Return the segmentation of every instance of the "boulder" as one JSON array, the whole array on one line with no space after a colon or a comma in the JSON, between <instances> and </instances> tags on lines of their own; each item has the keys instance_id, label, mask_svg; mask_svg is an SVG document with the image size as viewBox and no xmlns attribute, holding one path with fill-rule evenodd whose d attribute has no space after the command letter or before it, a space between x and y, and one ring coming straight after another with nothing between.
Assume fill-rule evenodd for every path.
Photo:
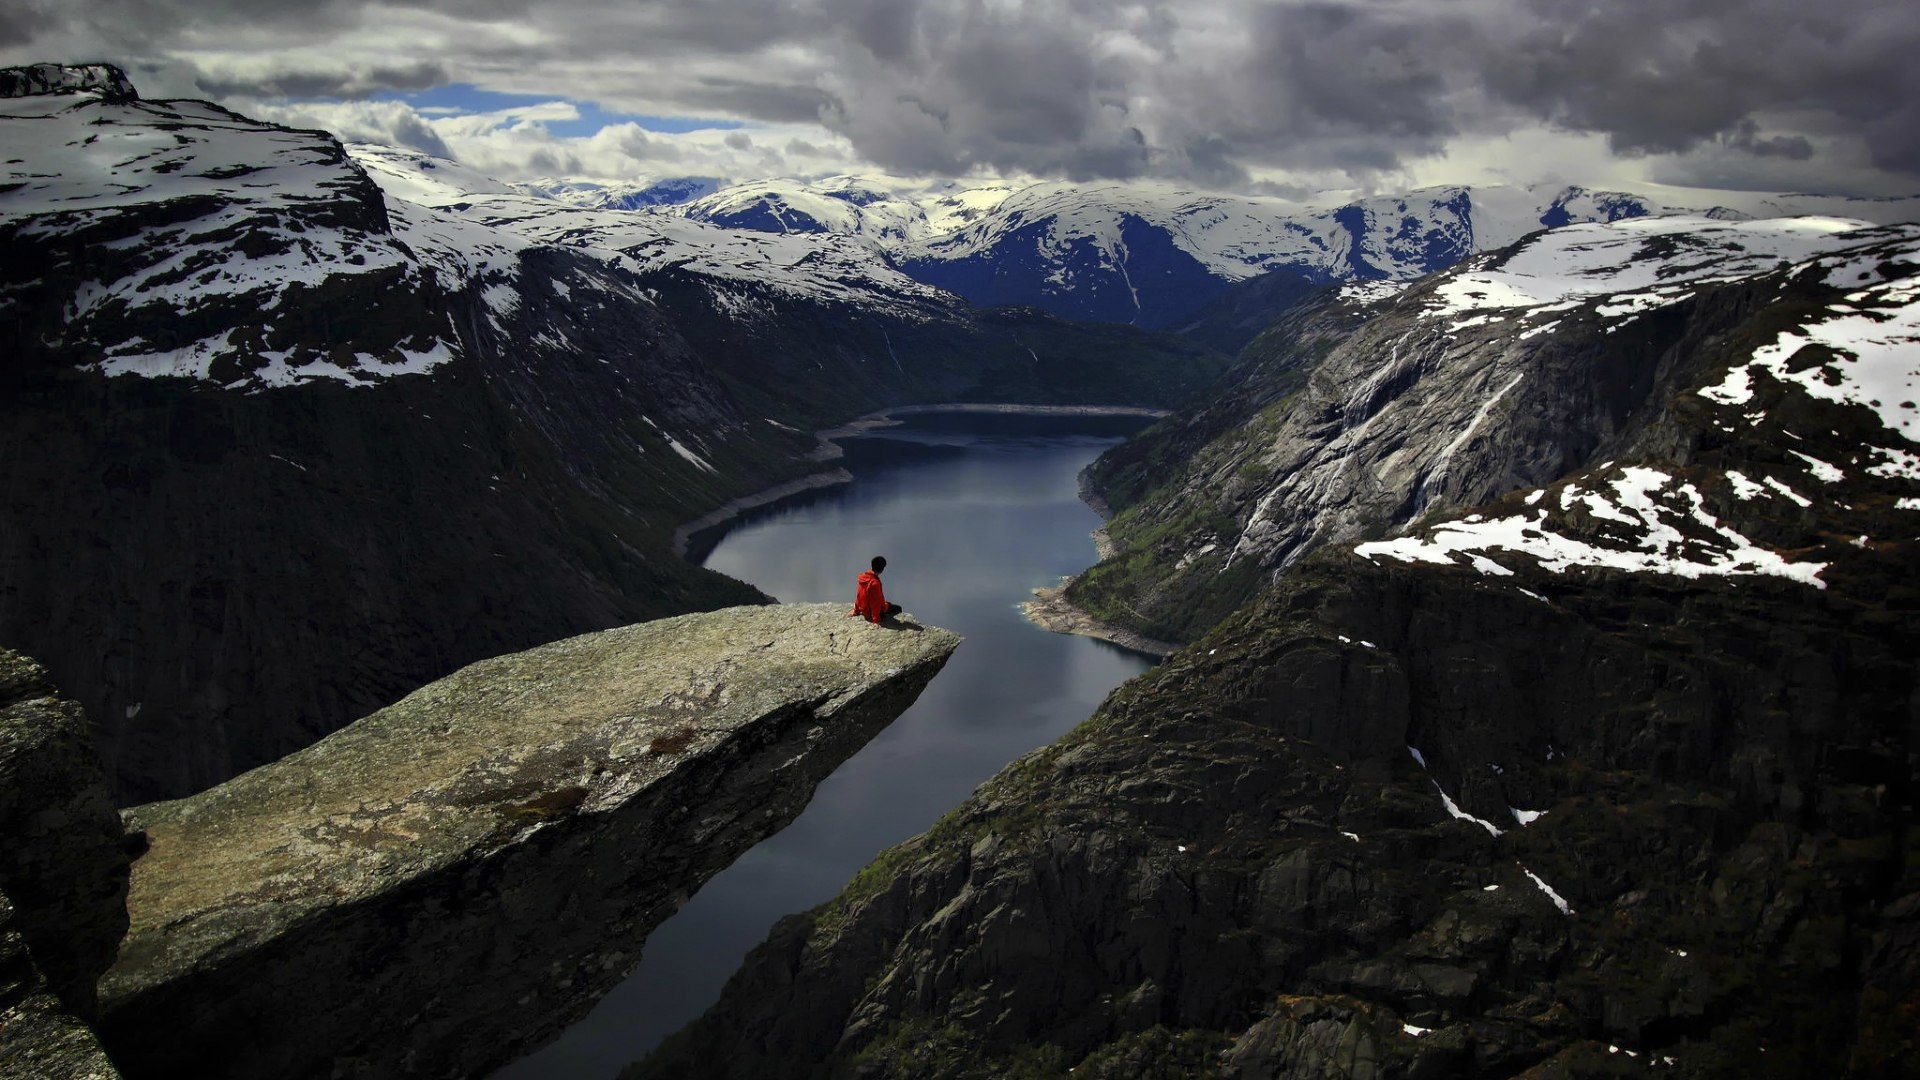
<instances>
[{"instance_id":1,"label":"boulder","mask_svg":"<svg viewBox=\"0 0 1920 1080\"><path fill-rule=\"evenodd\" d=\"M0 838L0 889L12 898L8 923L29 949L50 993L76 1014L85 1018L94 1012L96 983L111 962L126 926L127 857L122 848L122 831L83 709L58 695L36 660L0 647Z\"/></svg>"}]
</instances>

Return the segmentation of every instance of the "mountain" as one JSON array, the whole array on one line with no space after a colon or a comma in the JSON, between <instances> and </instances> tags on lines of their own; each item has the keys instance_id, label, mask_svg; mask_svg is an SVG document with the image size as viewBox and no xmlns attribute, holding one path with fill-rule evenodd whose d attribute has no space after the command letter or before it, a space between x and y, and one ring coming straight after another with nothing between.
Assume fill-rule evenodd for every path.
<instances>
[{"instance_id":1,"label":"mountain","mask_svg":"<svg viewBox=\"0 0 1920 1080\"><path fill-rule=\"evenodd\" d=\"M1920 227L1804 218L1753 222L1637 220L1539 234L1403 288L1350 286L1324 294L1258 342L1207 399L1107 455L1092 480L1117 505L1114 606L1180 625L1189 606L1212 605L1211 625L1184 624L1195 643L1120 691L1069 736L1012 764L926 833L882 855L829 904L779 923L709 1012L628 1076L1624 1076L1897 1076L1909 1074L1920 989L1920 876L1913 855L1915 696L1920 690L1920 413Z\"/></svg>"},{"instance_id":2,"label":"mountain","mask_svg":"<svg viewBox=\"0 0 1920 1080\"><path fill-rule=\"evenodd\" d=\"M1715 331L1724 305L1701 300L1812 259L1859 258L1912 234L1912 226L1877 228L1844 219L1800 218L1741 223L1679 217L1555 229L1402 290L1386 283L1331 292L1251 343L1211 405L1168 421L1095 463L1088 480L1120 512L1108 529L1123 553L1078 580L1068 594L1085 607L1159 637L1186 640L1318 546L1484 502L1523 484L1543 484L1613 454L1641 431L1674 354Z\"/></svg>"},{"instance_id":3,"label":"mountain","mask_svg":"<svg viewBox=\"0 0 1920 1080\"><path fill-rule=\"evenodd\" d=\"M1033 306L1076 320L1124 323L1188 333L1212 347L1235 352L1311 285L1366 279L1412 280L1542 229L1644 216L1695 216L1734 221L1816 213L1890 224L1920 215L1920 198L1867 198L1686 189L1596 190L1578 186L1455 186L1362 197L1333 191L1303 199L1215 194L1147 182L1048 183L931 182L886 175L842 175L812 180L777 178L706 188L686 197L622 201L607 194L648 184L541 181L511 186L522 194L583 209L637 208L739 230L771 234L843 237L869 248L910 277L986 306ZM354 151L377 176L382 158L405 157L438 174L424 182L428 188L462 167L415 153L368 146ZM465 188L467 194L495 194L487 181ZM445 193L427 193L427 202L442 206L454 200Z\"/></svg>"},{"instance_id":4,"label":"mountain","mask_svg":"<svg viewBox=\"0 0 1920 1080\"><path fill-rule=\"evenodd\" d=\"M824 426L889 403L989 400L1053 403L1147 404L1179 400L1203 386L1223 366L1220 358L1201 347L1112 327L1076 326L1034 309L982 309L900 272L884 253L855 235L804 229L778 235L669 214L581 208L478 184L471 192L432 186L450 170L437 165L426 182L396 172L387 156L371 174L396 197L423 197L450 218L522 241L589 252L637 275L649 300L673 312L677 328L747 407L792 425Z\"/></svg>"},{"instance_id":5,"label":"mountain","mask_svg":"<svg viewBox=\"0 0 1920 1080\"><path fill-rule=\"evenodd\" d=\"M698 220L736 228L776 233L824 233L852 237L885 252L952 232L988 214L1016 189L1009 184L948 182L929 185L897 178L842 175L808 182L777 179L735 185L691 201L673 212Z\"/></svg>"},{"instance_id":6,"label":"mountain","mask_svg":"<svg viewBox=\"0 0 1920 1080\"><path fill-rule=\"evenodd\" d=\"M579 178L544 178L515 183L514 188L526 194L556 200L585 208L630 210L681 205L710 194L720 187L720 180L710 177L676 177L656 180L639 180L611 182Z\"/></svg>"},{"instance_id":7,"label":"mountain","mask_svg":"<svg viewBox=\"0 0 1920 1080\"><path fill-rule=\"evenodd\" d=\"M1208 381L1223 363L1214 353L1120 328L1081 329L1034 311L985 312L898 273L857 241L741 233L675 217L567 206L422 155L341 146L328 135L262 123L200 101L142 101L116 70L42 67L0 78L0 133L10 150L0 181L1 450L8 463L0 557L0 642L37 656L94 718L117 796L129 801L182 795L281 756L467 662L566 636L661 615L765 599L753 588L688 565L672 552L675 529L742 495L818 471L808 430L893 404L964 400L1170 404Z\"/></svg>"},{"instance_id":8,"label":"mountain","mask_svg":"<svg viewBox=\"0 0 1920 1080\"><path fill-rule=\"evenodd\" d=\"M737 184L663 211L711 223L777 234L809 233L853 237L880 251L908 275L981 304L1036 306L1070 318L1191 331L1210 344L1235 350L1283 309L1266 305L1293 299L1293 281L1316 284L1361 279L1410 280L1543 229L1643 216L1687 215L1736 220L1808 214L1854 217L1882 224L1908 220L1920 209L1920 198L1884 199L1658 188L1637 192L1565 187L1445 187L1357 199L1333 192L1303 200L1203 193L1150 183L925 184L894 177L839 176L816 181L780 179Z\"/></svg>"},{"instance_id":9,"label":"mountain","mask_svg":"<svg viewBox=\"0 0 1920 1080\"><path fill-rule=\"evenodd\" d=\"M907 246L896 256L907 273L982 303L1030 303L1072 317L1171 329L1185 324L1237 283L1279 272L1317 282L1375 279L1409 280L1450 266L1471 254L1502 247L1537 229L1677 212L1677 205L1630 193L1567 188L1446 187L1342 202L1323 199L1301 203L1275 198L1213 195L1138 185L1053 185L1027 187L963 230ZM1913 218L1920 200L1853 200L1806 196L1732 196L1739 207L1712 207L1713 217L1825 213L1889 222Z\"/></svg>"}]
</instances>

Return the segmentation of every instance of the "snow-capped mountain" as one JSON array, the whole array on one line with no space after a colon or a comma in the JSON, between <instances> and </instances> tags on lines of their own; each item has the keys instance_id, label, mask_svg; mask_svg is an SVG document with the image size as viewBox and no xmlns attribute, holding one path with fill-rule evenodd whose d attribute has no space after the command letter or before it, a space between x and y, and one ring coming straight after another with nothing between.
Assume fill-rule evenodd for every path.
<instances>
[{"instance_id":1,"label":"snow-capped mountain","mask_svg":"<svg viewBox=\"0 0 1920 1080\"><path fill-rule=\"evenodd\" d=\"M1034 306L1074 319L1185 329L1235 349L1252 330L1212 333L1210 305L1225 305L1235 322L1250 322L1273 301L1299 292L1254 281L1275 273L1304 285L1359 279L1411 280L1546 228L1635 217L1685 215L1732 221L1819 213L1885 224L1920 219L1920 198L1885 199L1684 189L1596 190L1575 186L1455 186L1357 198L1337 192L1302 200L1199 192L1157 183L931 183L898 177L841 175L818 180L773 179L733 184L678 203L647 206L655 214L688 218L736 231L845 238L884 256L883 265L984 306ZM591 210L615 205L588 185L577 192L534 184L503 185L481 177L462 188L458 165L410 152L355 147L376 177L398 156L427 177L382 179L392 193L446 207L507 186L538 199Z\"/></svg>"},{"instance_id":2,"label":"snow-capped mountain","mask_svg":"<svg viewBox=\"0 0 1920 1080\"><path fill-rule=\"evenodd\" d=\"M907 273L982 303L1032 303L1071 317L1177 327L1236 283L1278 270L1319 281L1377 278L1408 280L1450 266L1473 253L1501 247L1542 228L1687 212L1689 208L1647 195L1568 188L1452 187L1337 202L1212 195L1134 185L1049 185L1024 188L965 229L906 246L895 256ZM1885 223L1920 218L1920 200L1861 200L1811 196L1732 195L1726 203L1690 208L1690 212L1731 219L1821 212Z\"/></svg>"},{"instance_id":3,"label":"snow-capped mountain","mask_svg":"<svg viewBox=\"0 0 1920 1080\"><path fill-rule=\"evenodd\" d=\"M720 180L712 177L671 177L656 180L602 181L580 178L543 178L514 183L514 188L526 194L555 200L584 208L632 210L680 205L710 194L720 188Z\"/></svg>"},{"instance_id":4,"label":"snow-capped mountain","mask_svg":"<svg viewBox=\"0 0 1920 1080\"><path fill-rule=\"evenodd\" d=\"M908 315L930 306L943 312L953 310L955 298L902 273L853 229L797 228L789 230L738 227L706 218L710 197L679 208L686 214L589 206L555 199L485 177L449 160L409 150L354 143L347 150L390 197L425 207L444 220L477 223L518 241L591 250L636 272L671 271L709 281L716 302L744 315L756 304L751 296L764 294L803 300L857 305ZM857 204L823 197L820 201L858 214Z\"/></svg>"},{"instance_id":5,"label":"snow-capped mountain","mask_svg":"<svg viewBox=\"0 0 1920 1080\"><path fill-rule=\"evenodd\" d=\"M1160 637L1193 633L1193 621L1194 597L1225 589L1237 601L1316 549L1495 501L1516 490L1537 492L1514 507L1360 547L1362 555L1468 564L1496 577L1511 555L1528 555L1557 572L1585 565L1683 576L1770 574L1820 587L1821 560L1802 551L1804 518L1841 537L1902 535L1916 524L1883 509L1920 506L1920 227L1821 217L1745 221L1672 217L1576 225L1537 234L1409 286L1387 281L1350 284L1250 344L1225 393L1102 460L1091 474L1122 512L1112 530L1126 551L1075 586L1105 611L1143 611ZM1192 469L1144 500L1136 459L1185 458ZM1726 524L1761 499L1778 520L1755 534ZM1745 444L1739 460L1705 466L1734 443Z\"/></svg>"},{"instance_id":6,"label":"snow-capped mountain","mask_svg":"<svg viewBox=\"0 0 1920 1080\"><path fill-rule=\"evenodd\" d=\"M837 176L809 182L777 179L734 185L675 208L674 212L694 219L731 227L777 233L826 233L853 237L882 250L892 251L956 231L988 214L1018 188L1002 183L972 185L956 182L925 185L895 177Z\"/></svg>"},{"instance_id":7,"label":"snow-capped mountain","mask_svg":"<svg viewBox=\"0 0 1920 1080\"><path fill-rule=\"evenodd\" d=\"M6 259L4 307L39 356L83 361L107 373L179 374L231 384L279 385L320 376L354 382L429 369L451 358L456 348L446 321L398 318L408 299L458 289L443 244L407 245L376 188L328 135L266 126L207 103L116 100L93 94L48 93L5 99L4 122L10 154L0 195L0 243L34 257ZM315 338L297 315L319 298L351 296L370 317ZM484 238L462 249L460 274L485 275L491 261L512 258L513 238ZM284 317L261 325L255 313L278 310Z\"/></svg>"}]
</instances>

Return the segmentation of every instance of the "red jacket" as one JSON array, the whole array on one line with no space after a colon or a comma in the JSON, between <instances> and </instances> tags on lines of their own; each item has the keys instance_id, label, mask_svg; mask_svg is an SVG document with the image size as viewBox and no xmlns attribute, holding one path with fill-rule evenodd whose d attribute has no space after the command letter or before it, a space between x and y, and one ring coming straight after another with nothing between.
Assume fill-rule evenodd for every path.
<instances>
[{"instance_id":1,"label":"red jacket","mask_svg":"<svg viewBox=\"0 0 1920 1080\"><path fill-rule=\"evenodd\" d=\"M874 623L880 623L887 612L888 604L884 596L879 574L870 569L861 574L858 579L856 597L853 610L850 614L863 616Z\"/></svg>"}]
</instances>

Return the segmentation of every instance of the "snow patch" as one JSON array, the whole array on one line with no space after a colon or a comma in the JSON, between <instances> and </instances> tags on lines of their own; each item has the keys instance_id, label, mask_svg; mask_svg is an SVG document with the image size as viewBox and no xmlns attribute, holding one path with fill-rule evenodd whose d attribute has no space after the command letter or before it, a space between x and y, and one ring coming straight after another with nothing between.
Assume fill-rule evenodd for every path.
<instances>
[{"instance_id":1,"label":"snow patch","mask_svg":"<svg viewBox=\"0 0 1920 1080\"><path fill-rule=\"evenodd\" d=\"M1523 872L1553 903L1564 915L1573 915L1573 910L1567 901L1555 890L1529 869L1521 865Z\"/></svg>"},{"instance_id":2,"label":"snow patch","mask_svg":"<svg viewBox=\"0 0 1920 1080\"><path fill-rule=\"evenodd\" d=\"M1357 545L1353 552L1372 561L1386 555L1407 563L1457 564L1456 555L1502 550L1532 558L1544 570L1560 574L1572 567L1602 567L1638 573L1659 573L1694 579L1704 576L1769 575L1826 588L1819 576L1826 563L1790 562L1776 552L1758 546L1705 512L1703 496L1689 483L1674 484L1673 478L1657 470L1630 466L1611 485L1611 495L1570 485L1562 494L1562 508L1583 502L1597 518L1629 526L1629 537L1602 543L1551 532L1546 509L1536 510L1534 517L1518 516L1478 522L1457 521L1433 527L1425 534Z\"/></svg>"}]
</instances>

